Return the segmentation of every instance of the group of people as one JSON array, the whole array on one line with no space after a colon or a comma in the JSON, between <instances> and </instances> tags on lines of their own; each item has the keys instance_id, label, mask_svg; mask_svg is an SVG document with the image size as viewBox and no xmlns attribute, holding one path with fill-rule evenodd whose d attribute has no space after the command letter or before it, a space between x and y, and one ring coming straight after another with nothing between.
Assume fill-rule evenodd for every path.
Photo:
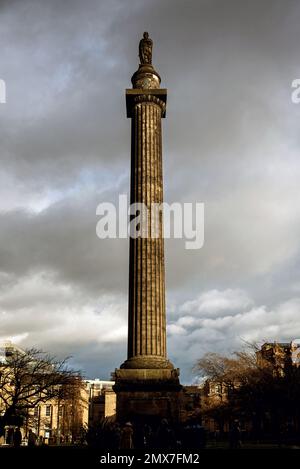
<instances>
[{"instance_id":1,"label":"group of people","mask_svg":"<svg viewBox=\"0 0 300 469\"><path fill-rule=\"evenodd\" d=\"M6 433L6 439L3 434L0 438L0 444L4 444L11 445L15 447L20 447L23 441L23 438L22 433L20 427L15 428L13 427L9 427ZM35 433L31 430L29 430L27 438L27 445L30 446L35 446L37 443L37 437Z\"/></svg>"},{"instance_id":2,"label":"group of people","mask_svg":"<svg viewBox=\"0 0 300 469\"><path fill-rule=\"evenodd\" d=\"M119 449L153 449L157 448L174 450L188 448L200 449L205 447L206 441L206 436L205 429L197 422L190 422L183 425L171 425L165 418L158 422L152 423L131 422L129 421L122 425L116 422L104 422L92 432L89 432L87 436L89 445L101 448L116 450Z\"/></svg>"},{"instance_id":3,"label":"group of people","mask_svg":"<svg viewBox=\"0 0 300 469\"><path fill-rule=\"evenodd\" d=\"M166 419L162 419L161 423L155 431L149 424L140 425L136 424L135 426L130 422L125 423L125 424L121 430L120 437L120 449L130 449L134 448L147 449L158 445L162 448L171 449L176 446L177 441L175 432Z\"/></svg>"}]
</instances>

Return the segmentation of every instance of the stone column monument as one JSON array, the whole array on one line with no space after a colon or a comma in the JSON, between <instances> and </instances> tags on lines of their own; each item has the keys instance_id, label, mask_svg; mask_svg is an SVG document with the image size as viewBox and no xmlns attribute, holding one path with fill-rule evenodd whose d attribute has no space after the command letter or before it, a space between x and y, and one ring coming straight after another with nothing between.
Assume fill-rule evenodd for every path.
<instances>
[{"instance_id":1,"label":"stone column monument","mask_svg":"<svg viewBox=\"0 0 300 469\"><path fill-rule=\"evenodd\" d=\"M126 90L127 117L131 118L131 204L142 203L147 207L147 227L155 226L157 231L153 234L149 228L147 237L130 238L129 273L128 345L128 358L115 373L115 389L117 396L117 417L119 421L157 419L166 418L175 421L179 418L179 398L181 387L179 383L179 370L175 369L167 358L166 347L165 275L163 228L163 213L154 213L153 203L159 204L163 203L162 139L161 118L166 116L166 104L167 90L160 88L161 78L152 65L152 41L146 31L139 45L140 66L131 78L133 88Z\"/></svg>"}]
</instances>

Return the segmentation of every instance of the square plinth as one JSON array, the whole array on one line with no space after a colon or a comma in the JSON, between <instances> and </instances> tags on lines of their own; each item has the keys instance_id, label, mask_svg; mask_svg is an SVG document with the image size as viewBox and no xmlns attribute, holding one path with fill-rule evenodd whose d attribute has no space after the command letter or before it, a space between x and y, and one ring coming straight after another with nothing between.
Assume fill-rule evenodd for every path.
<instances>
[{"instance_id":1,"label":"square plinth","mask_svg":"<svg viewBox=\"0 0 300 469\"><path fill-rule=\"evenodd\" d=\"M182 388L179 382L179 371L175 369L116 369L114 375L115 383L114 388L117 398L117 420L123 423L127 421L136 422L158 422L164 418L173 423L178 422L180 417L180 405L182 398Z\"/></svg>"}]
</instances>

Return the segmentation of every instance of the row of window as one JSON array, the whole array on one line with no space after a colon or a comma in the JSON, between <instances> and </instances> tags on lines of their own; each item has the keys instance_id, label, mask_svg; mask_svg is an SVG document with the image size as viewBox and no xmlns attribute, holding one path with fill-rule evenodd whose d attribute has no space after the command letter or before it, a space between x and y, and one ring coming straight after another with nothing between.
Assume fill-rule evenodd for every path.
<instances>
[{"instance_id":1,"label":"row of window","mask_svg":"<svg viewBox=\"0 0 300 469\"><path fill-rule=\"evenodd\" d=\"M48 417L51 417L52 411L52 405L46 405L45 411L45 415ZM35 407L34 410L34 416L38 418L39 412L40 407ZM60 406L59 409L59 416L62 416L63 414L63 406Z\"/></svg>"}]
</instances>

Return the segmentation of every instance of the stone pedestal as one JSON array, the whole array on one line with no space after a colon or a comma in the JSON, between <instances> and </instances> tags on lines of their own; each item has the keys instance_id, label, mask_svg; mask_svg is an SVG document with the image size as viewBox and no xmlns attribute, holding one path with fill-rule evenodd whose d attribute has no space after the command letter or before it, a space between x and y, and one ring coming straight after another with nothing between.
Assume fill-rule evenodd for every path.
<instances>
[{"instance_id":1,"label":"stone pedestal","mask_svg":"<svg viewBox=\"0 0 300 469\"><path fill-rule=\"evenodd\" d=\"M114 389L117 395L117 409L116 407L118 421L125 423L126 421L158 424L165 417L170 423L174 423L178 421L180 416L181 388L179 381L179 369L172 369L119 369L115 371L115 384Z\"/></svg>"}]
</instances>

